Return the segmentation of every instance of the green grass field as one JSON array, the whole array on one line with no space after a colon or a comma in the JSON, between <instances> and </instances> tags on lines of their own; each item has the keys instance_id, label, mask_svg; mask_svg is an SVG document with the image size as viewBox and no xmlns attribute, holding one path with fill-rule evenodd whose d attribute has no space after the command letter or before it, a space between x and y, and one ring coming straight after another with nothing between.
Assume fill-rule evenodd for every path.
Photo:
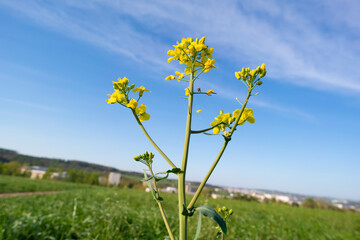
<instances>
[{"instance_id":1,"label":"green grass field","mask_svg":"<svg viewBox=\"0 0 360 240\"><path fill-rule=\"evenodd\" d=\"M38 195L0 198L0 239L164 239L166 231L156 204L151 195L143 191L128 189L114 189L90 186L86 189L75 189L52 195ZM273 204L264 204L223 199L217 200L202 198L199 203L203 205L207 204L213 207L219 207L224 205L234 210L234 214L228 224L228 234L226 239L360 239L360 214L351 212L340 212L327 210L299 208ZM171 226L177 236L177 209L176 202L177 196L173 194L161 194L165 198L164 205ZM212 220L203 218L202 232L199 239L215 239L216 231L216 225ZM194 238L198 217L197 212L189 221L189 240Z\"/></svg>"},{"instance_id":2,"label":"green grass field","mask_svg":"<svg viewBox=\"0 0 360 240\"><path fill-rule=\"evenodd\" d=\"M2 175L0 173L0 193L7 193L24 192L47 191L58 191L76 189L91 188L91 186L83 184L79 184L67 182L62 182L46 180L31 179L22 177L18 177Z\"/></svg>"}]
</instances>

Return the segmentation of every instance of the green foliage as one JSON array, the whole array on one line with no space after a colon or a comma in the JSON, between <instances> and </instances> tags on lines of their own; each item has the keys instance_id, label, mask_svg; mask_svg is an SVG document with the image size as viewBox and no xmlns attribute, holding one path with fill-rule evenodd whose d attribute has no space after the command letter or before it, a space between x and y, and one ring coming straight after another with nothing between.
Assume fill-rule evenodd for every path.
<instances>
[{"instance_id":1,"label":"green foliage","mask_svg":"<svg viewBox=\"0 0 360 240\"><path fill-rule=\"evenodd\" d=\"M307 198L306 200L301 203L301 207L310 208L328 209L331 210L344 211L343 209L339 209L339 208L335 206L330 204L325 200L320 198L316 199L315 200L311 198Z\"/></svg>"},{"instance_id":2,"label":"green foliage","mask_svg":"<svg viewBox=\"0 0 360 240\"><path fill-rule=\"evenodd\" d=\"M256 202L260 201L256 198L252 196L247 194L238 193L234 195L233 199L247 201L252 201Z\"/></svg>"},{"instance_id":3,"label":"green foliage","mask_svg":"<svg viewBox=\"0 0 360 240\"><path fill-rule=\"evenodd\" d=\"M21 164L15 161L10 161L2 164L0 162L0 174L2 174L14 176L21 176L25 174L22 174L20 168L21 168Z\"/></svg>"},{"instance_id":4,"label":"green foliage","mask_svg":"<svg viewBox=\"0 0 360 240\"><path fill-rule=\"evenodd\" d=\"M5 162L15 161L19 163L23 166L25 165L36 166L40 166L57 168L68 169L72 169L85 170L91 172L95 171L96 172L114 172L118 171L118 169L90 163L82 161L70 160L66 161L66 160L50 158L37 157L19 154L15 151L0 148L0 162L7 163ZM141 173L136 175L141 176Z\"/></svg>"},{"instance_id":5,"label":"green foliage","mask_svg":"<svg viewBox=\"0 0 360 240\"><path fill-rule=\"evenodd\" d=\"M218 224L222 231L222 232L226 234L227 232L226 222L223 219L214 209L207 205L203 205L205 206L196 207L195 210L199 212L203 215L212 219Z\"/></svg>"},{"instance_id":6,"label":"green foliage","mask_svg":"<svg viewBox=\"0 0 360 240\"><path fill-rule=\"evenodd\" d=\"M317 206L316 201L315 203L314 199L310 198L308 198L304 200L301 204L302 207L311 208L316 208Z\"/></svg>"},{"instance_id":7,"label":"green foliage","mask_svg":"<svg viewBox=\"0 0 360 240\"><path fill-rule=\"evenodd\" d=\"M66 190L81 189L86 189L92 187L87 185L56 181L47 180L31 179L20 177L0 175L0 193L26 192L45 191L59 191Z\"/></svg>"},{"instance_id":8,"label":"green foliage","mask_svg":"<svg viewBox=\"0 0 360 240\"><path fill-rule=\"evenodd\" d=\"M66 181L78 183L82 183L94 185L99 185L99 173L91 172L93 173L83 170L71 169L67 171L66 180Z\"/></svg>"},{"instance_id":9,"label":"green foliage","mask_svg":"<svg viewBox=\"0 0 360 240\"><path fill-rule=\"evenodd\" d=\"M44 174L42 179L46 180L44 179L50 179L52 174L54 171L55 170L51 167L50 167L48 168L47 168L46 172L44 173L46 174Z\"/></svg>"},{"instance_id":10,"label":"green foliage","mask_svg":"<svg viewBox=\"0 0 360 240\"><path fill-rule=\"evenodd\" d=\"M151 194L141 191L129 189L114 189L80 185L88 188L51 195L43 195L2 198L0 202L0 239L114 239L140 239L144 240L163 239L167 234L156 203L152 198ZM261 204L252 202L221 199L199 198L199 204L221 207L225 205L229 208L233 209L236 214L232 215L230 220L226 239L325 239L357 239L360 234L360 214L349 212L341 212L318 209L297 208L274 204ZM177 234L177 216L176 195L162 193L169 221L174 230L174 234ZM202 218L203 226L207 226L206 230L201 232L198 240L204 240L213 239L217 232L216 225L212 219ZM189 218L189 236L195 236L198 220L198 216ZM73 216L75 203L76 198L76 210ZM37 180L38 183L47 181Z\"/></svg>"}]
</instances>

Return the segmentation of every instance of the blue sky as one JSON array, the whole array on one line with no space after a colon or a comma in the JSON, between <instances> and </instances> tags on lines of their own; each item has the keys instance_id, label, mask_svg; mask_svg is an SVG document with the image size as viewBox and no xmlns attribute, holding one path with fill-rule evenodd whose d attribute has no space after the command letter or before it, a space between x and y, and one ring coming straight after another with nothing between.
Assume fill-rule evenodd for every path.
<instances>
[{"instance_id":1,"label":"blue sky","mask_svg":"<svg viewBox=\"0 0 360 240\"><path fill-rule=\"evenodd\" d=\"M360 200L360 65L360 3L356 1L230 1L118 1L108 0L70 1L14 1L0 0L0 147L13 149L25 154L81 160L112 166L125 170L141 171L142 167L131 158L147 150L156 152L145 138L128 110L120 106L105 104L106 94L112 93L112 81L125 76L138 85L144 85L153 92L143 97L152 119L144 124L150 134L176 164L180 165L185 128L186 100L179 98L185 94L183 83L164 81L165 77L183 68L174 62L168 65L166 51L182 37L206 37L206 44L215 49L216 68L203 76L196 84L204 90L213 89L220 94L211 97L203 96L195 99L195 109L203 109L201 113L194 116L194 129L206 128L221 109L231 112L240 106L234 98L244 99L245 88L233 75L244 66L254 68L265 62L268 71L264 84L258 89L259 94L251 99L249 104L254 110L256 124L246 124L239 128L209 182L220 185L280 190L298 193L354 199ZM194 135L191 142L188 180L201 181L222 144L222 136ZM167 163L157 154L155 171L168 170Z\"/></svg>"}]
</instances>

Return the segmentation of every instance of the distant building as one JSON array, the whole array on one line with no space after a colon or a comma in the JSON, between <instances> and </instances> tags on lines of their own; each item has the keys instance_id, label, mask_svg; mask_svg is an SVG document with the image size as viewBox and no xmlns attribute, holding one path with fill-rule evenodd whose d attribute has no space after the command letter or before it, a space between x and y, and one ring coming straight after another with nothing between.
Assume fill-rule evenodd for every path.
<instances>
[{"instance_id":1,"label":"distant building","mask_svg":"<svg viewBox=\"0 0 360 240\"><path fill-rule=\"evenodd\" d=\"M192 186L190 182L187 182L185 186L185 192L188 194L192 194L194 195L197 189L196 188Z\"/></svg>"},{"instance_id":2,"label":"distant building","mask_svg":"<svg viewBox=\"0 0 360 240\"><path fill-rule=\"evenodd\" d=\"M119 173L114 172L110 172L108 178L108 184L111 185L118 185L120 182L121 174Z\"/></svg>"},{"instance_id":3,"label":"distant building","mask_svg":"<svg viewBox=\"0 0 360 240\"><path fill-rule=\"evenodd\" d=\"M30 172L30 178L33 179L42 179L44 176L47 170L47 167L37 166L31 166L29 167L25 166L20 168L22 174L24 174L26 172ZM65 171L61 172L52 172L50 176L51 180L52 179L66 178L67 172Z\"/></svg>"},{"instance_id":4,"label":"distant building","mask_svg":"<svg viewBox=\"0 0 360 240\"><path fill-rule=\"evenodd\" d=\"M270 194L264 194L264 198L271 199L274 197Z\"/></svg>"},{"instance_id":5,"label":"distant building","mask_svg":"<svg viewBox=\"0 0 360 240\"><path fill-rule=\"evenodd\" d=\"M36 166L31 166L27 169L31 172L30 178L33 179L42 179L43 177L46 172L47 168L46 167Z\"/></svg>"},{"instance_id":6,"label":"distant building","mask_svg":"<svg viewBox=\"0 0 360 240\"><path fill-rule=\"evenodd\" d=\"M50 178L53 179L55 179L66 178L67 174L67 172L65 171L63 172L55 172L51 173L51 174Z\"/></svg>"},{"instance_id":7,"label":"distant building","mask_svg":"<svg viewBox=\"0 0 360 240\"><path fill-rule=\"evenodd\" d=\"M220 194L212 193L211 192L211 197L214 199L223 198L224 196Z\"/></svg>"},{"instance_id":8,"label":"distant building","mask_svg":"<svg viewBox=\"0 0 360 240\"><path fill-rule=\"evenodd\" d=\"M276 195L275 197L276 201L279 201L287 203L290 202L290 198L287 196L280 195Z\"/></svg>"},{"instance_id":9,"label":"distant building","mask_svg":"<svg viewBox=\"0 0 360 240\"><path fill-rule=\"evenodd\" d=\"M335 204L333 205L340 209L343 209L344 205L343 207L343 204L337 203L339 204Z\"/></svg>"},{"instance_id":10,"label":"distant building","mask_svg":"<svg viewBox=\"0 0 360 240\"><path fill-rule=\"evenodd\" d=\"M165 188L161 189L163 193L164 192L173 193L177 193L178 191L178 189L174 187L168 186Z\"/></svg>"}]
</instances>

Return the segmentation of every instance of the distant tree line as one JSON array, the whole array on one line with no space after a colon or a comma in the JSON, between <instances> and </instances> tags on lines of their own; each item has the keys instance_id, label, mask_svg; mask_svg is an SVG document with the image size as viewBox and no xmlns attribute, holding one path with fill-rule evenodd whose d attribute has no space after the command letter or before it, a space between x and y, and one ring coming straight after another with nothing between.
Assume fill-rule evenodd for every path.
<instances>
[{"instance_id":1,"label":"distant tree line","mask_svg":"<svg viewBox=\"0 0 360 240\"><path fill-rule=\"evenodd\" d=\"M30 173L26 171L25 172L21 172L21 168L22 166L20 163L13 161L9 162L3 163L0 162L0 174L15 176L19 176L30 177Z\"/></svg>"},{"instance_id":2,"label":"distant tree line","mask_svg":"<svg viewBox=\"0 0 360 240\"><path fill-rule=\"evenodd\" d=\"M319 199L307 198L301 203L301 207L310 208L326 209L342 211L343 210L329 203L325 200L320 198Z\"/></svg>"},{"instance_id":3,"label":"distant tree line","mask_svg":"<svg viewBox=\"0 0 360 240\"><path fill-rule=\"evenodd\" d=\"M89 172L85 170L71 169L66 171L66 175L65 178L56 178L56 180L60 180L69 182L82 183L94 185L98 185L100 184L99 180L100 174L99 172ZM25 166L15 161L9 161L11 162L0 163L0 174L13 176L17 176L30 177L31 173L29 170L21 171L21 167ZM60 169L49 167L44 174L42 179L51 179L52 174L56 172L62 173L65 169ZM106 182L104 185L108 184Z\"/></svg>"},{"instance_id":4,"label":"distant tree line","mask_svg":"<svg viewBox=\"0 0 360 240\"><path fill-rule=\"evenodd\" d=\"M90 163L82 161L72 160L67 160L47 158L30 156L17 153L16 151L9 150L0 148L0 163L4 163L14 161L24 165L38 166L58 168L69 169L78 169L85 170L91 172L118 172L119 170L115 168Z\"/></svg>"}]
</instances>

